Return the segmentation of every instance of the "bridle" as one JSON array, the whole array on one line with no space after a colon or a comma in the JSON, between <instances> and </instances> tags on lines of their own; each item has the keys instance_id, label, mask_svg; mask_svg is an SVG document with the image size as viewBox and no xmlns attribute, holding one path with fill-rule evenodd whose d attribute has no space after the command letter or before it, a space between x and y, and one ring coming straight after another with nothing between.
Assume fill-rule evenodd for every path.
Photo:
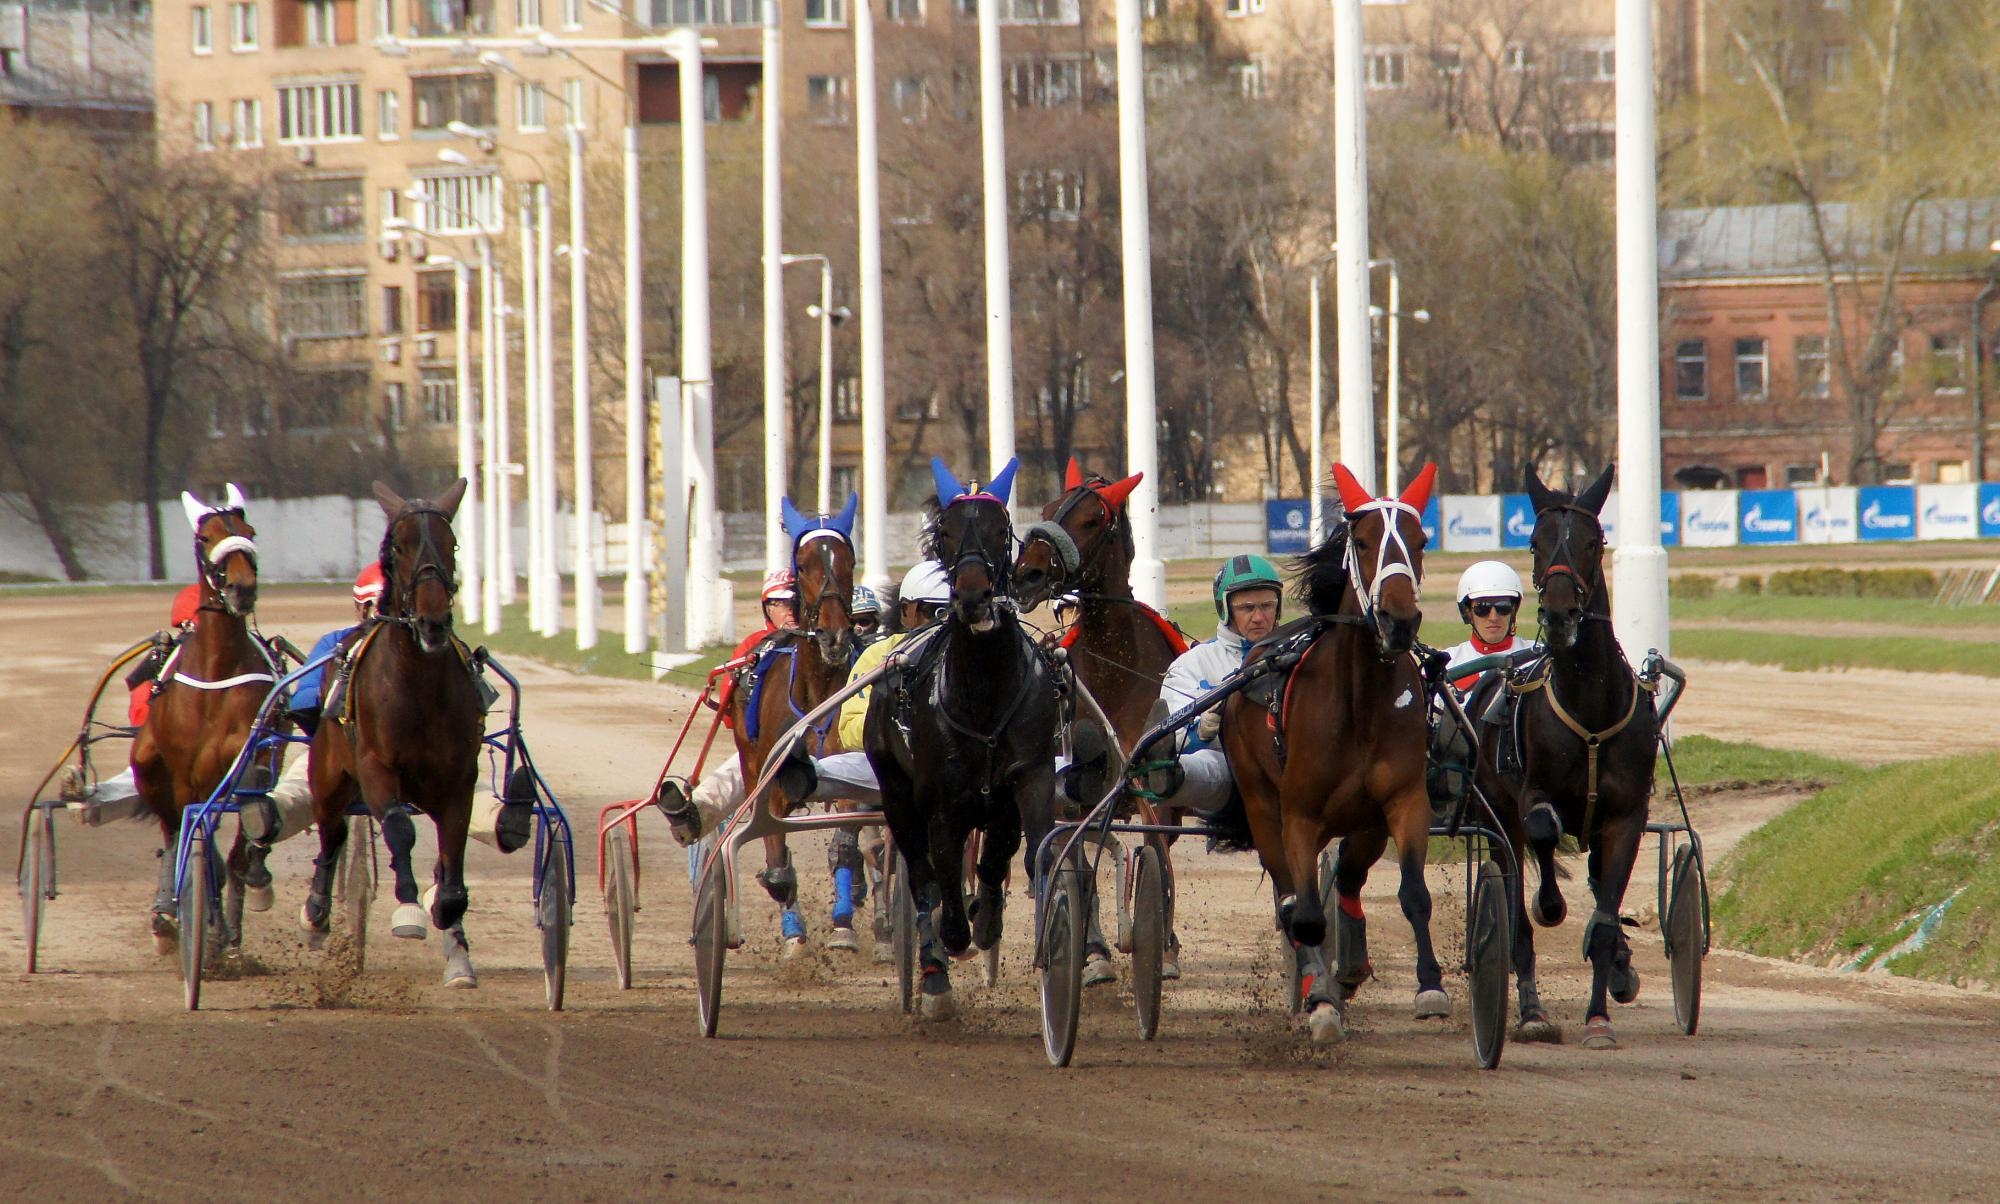
<instances>
[{"instance_id":1,"label":"bridle","mask_svg":"<svg viewBox=\"0 0 2000 1204\"><path fill-rule=\"evenodd\" d=\"M385 595L376 608L376 619L407 626L415 624L414 593L427 578L443 585L449 599L455 597L458 587L428 523L420 525L420 541L414 560L414 566L407 584L398 580L395 532L405 520L435 516L443 521L449 531L451 516L428 504L411 504L402 509L391 522L384 536L379 557L385 581ZM389 603L398 608L392 613Z\"/></svg>"},{"instance_id":2,"label":"bridle","mask_svg":"<svg viewBox=\"0 0 2000 1204\"><path fill-rule=\"evenodd\" d=\"M243 507L232 507L209 511L196 526L193 536L193 547L198 570L203 583L219 595L227 585L223 567L231 556L241 554L247 558L253 574L257 571L258 559L256 546L252 537L231 532L210 547L205 546L201 528L210 517L234 518L247 524ZM226 607L204 600L197 609L227 612Z\"/></svg>"},{"instance_id":3,"label":"bridle","mask_svg":"<svg viewBox=\"0 0 2000 1204\"><path fill-rule=\"evenodd\" d=\"M1587 580L1572 566L1575 558L1572 546L1574 516L1581 514L1598 523L1597 516L1575 504L1561 504L1543 509L1539 514L1558 512L1560 525L1547 567L1536 566L1532 580L1539 594L1545 591L1550 580L1558 575L1568 577L1578 592L1580 605L1588 616L1590 604L1601 582L1602 572L1601 561L1594 579Z\"/></svg>"},{"instance_id":4,"label":"bridle","mask_svg":"<svg viewBox=\"0 0 2000 1204\"><path fill-rule=\"evenodd\" d=\"M1379 498L1346 512L1350 533L1344 552L1350 585L1368 623L1376 626L1382 592L1388 581L1399 576L1408 578L1416 598L1421 599L1421 582L1414 566L1414 555L1401 529L1400 518L1406 515L1416 520L1421 528L1422 516L1420 509L1395 498ZM1371 512L1381 516L1384 534L1377 550L1373 574L1364 590L1360 558L1352 532L1356 519ZM1392 552L1400 553L1400 558L1391 560Z\"/></svg>"},{"instance_id":5,"label":"bridle","mask_svg":"<svg viewBox=\"0 0 2000 1204\"><path fill-rule=\"evenodd\" d=\"M1077 590L1087 590L1092 583L1083 578L1082 569L1087 566L1096 567L1123 519L1122 508L1115 507L1090 484L1075 486L1066 494L1052 517L1032 524L1023 538L1023 548L1038 540L1049 544L1055 551L1061 574L1051 585L1051 591L1059 592L1070 576L1075 574ZM1064 525L1065 521L1087 497L1095 501L1104 509L1106 524L1085 555Z\"/></svg>"},{"instance_id":6,"label":"bridle","mask_svg":"<svg viewBox=\"0 0 2000 1204\"><path fill-rule=\"evenodd\" d=\"M794 547L794 573L798 583L801 628L806 635L816 637L823 630L816 625L819 613L829 590L834 589L836 573L833 544L837 541L846 544L852 552L852 546L840 533L831 529L817 529L804 534ZM815 546L822 572L819 596L809 601L804 594L805 576L801 571L800 556L810 544ZM851 630L853 624L852 595L850 591L840 591L836 602L841 608Z\"/></svg>"},{"instance_id":7,"label":"bridle","mask_svg":"<svg viewBox=\"0 0 2000 1204\"><path fill-rule=\"evenodd\" d=\"M943 509L946 514L954 506L977 501L991 502L998 507L1003 526L1000 536L1000 555L997 560L987 547L976 523L968 523L965 535L970 537L970 546L963 537L950 560L945 562L948 586L955 600L958 591L957 582L960 569L970 562L976 562L985 570L996 601L1006 596L1011 582L1012 551L1014 540L1010 518L1003 502L991 493L973 492L954 497Z\"/></svg>"}]
</instances>

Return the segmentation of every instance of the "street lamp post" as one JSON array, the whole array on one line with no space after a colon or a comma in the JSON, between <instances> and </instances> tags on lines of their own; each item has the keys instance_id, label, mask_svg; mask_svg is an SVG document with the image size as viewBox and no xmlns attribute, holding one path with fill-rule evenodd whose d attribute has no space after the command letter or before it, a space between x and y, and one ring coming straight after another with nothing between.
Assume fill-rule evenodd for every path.
<instances>
[{"instance_id":1,"label":"street lamp post","mask_svg":"<svg viewBox=\"0 0 2000 1204\"><path fill-rule=\"evenodd\" d=\"M725 637L730 623L721 575L715 488L712 363L703 88L703 41L692 30L680 29L666 37L665 47L678 63L681 133L683 230L682 261L682 385L688 409L687 428L692 448L688 482L694 496L690 511L689 570L687 580L688 641L697 648Z\"/></svg>"},{"instance_id":2,"label":"street lamp post","mask_svg":"<svg viewBox=\"0 0 2000 1204\"><path fill-rule=\"evenodd\" d=\"M821 254L787 254L780 257L781 264L785 266L816 261L820 266L820 301L806 309L808 316L818 320L820 328L819 371L817 510L821 513L831 513L833 509L831 493L832 361L831 329L852 315L844 305L836 310L832 305L832 276L829 256Z\"/></svg>"},{"instance_id":3,"label":"street lamp post","mask_svg":"<svg viewBox=\"0 0 2000 1204\"><path fill-rule=\"evenodd\" d=\"M1367 312L1369 301L1366 118L1363 73L1363 36L1360 0L1333 0L1335 191L1336 238L1338 247L1336 303L1340 382L1340 457L1364 488L1373 494L1377 486L1375 424L1372 396L1372 371Z\"/></svg>"},{"instance_id":4,"label":"street lamp post","mask_svg":"<svg viewBox=\"0 0 2000 1204\"><path fill-rule=\"evenodd\" d=\"M1160 494L1149 218L1150 208L1147 175L1142 13L1139 0L1118 0L1116 11L1116 71L1122 85L1118 91L1119 171L1127 457L1127 472L1144 474L1127 505L1134 549L1130 583L1136 598L1158 608L1166 604L1165 566L1157 551L1158 505Z\"/></svg>"},{"instance_id":5,"label":"street lamp post","mask_svg":"<svg viewBox=\"0 0 2000 1204\"><path fill-rule=\"evenodd\" d=\"M1400 320L1406 316L1423 325L1430 321L1430 313L1422 308L1406 314L1401 310L1399 270L1395 258L1371 261L1371 266L1387 264L1389 279L1388 305L1386 311L1387 333L1386 342L1387 368L1386 477L1385 492L1392 495L1400 492L1400 403L1399 396L1400 366L1399 343ZM1383 312L1371 306L1371 316L1381 316Z\"/></svg>"},{"instance_id":6,"label":"street lamp post","mask_svg":"<svg viewBox=\"0 0 2000 1204\"><path fill-rule=\"evenodd\" d=\"M573 492L575 500L573 562L577 617L577 647L583 651L594 647L598 639L598 605L592 529L594 498L591 407L588 366L589 346L586 265L585 181L583 175L583 137L573 118L568 128L570 229L570 304L571 308Z\"/></svg>"},{"instance_id":7,"label":"street lamp post","mask_svg":"<svg viewBox=\"0 0 2000 1204\"><path fill-rule=\"evenodd\" d=\"M517 214L520 236L524 390L523 395L525 446L524 450L528 540L527 559L529 629L540 632L546 622L543 600L535 579L542 555L542 492L549 488L540 471L539 381L538 308L537 298L540 287L535 272L533 209L533 189L523 186Z\"/></svg>"},{"instance_id":8,"label":"street lamp post","mask_svg":"<svg viewBox=\"0 0 2000 1204\"><path fill-rule=\"evenodd\" d=\"M764 433L766 572L778 569L790 560L790 551L781 522L781 501L785 493L787 477L785 359L782 235L782 72L778 0L764 0L760 102L762 110L762 267L763 273Z\"/></svg>"},{"instance_id":9,"label":"street lamp post","mask_svg":"<svg viewBox=\"0 0 2000 1204\"><path fill-rule=\"evenodd\" d=\"M1015 452L1015 435L1011 330L1011 290L1004 118L1005 97L1002 86L1002 50L998 16L1000 0L978 0L978 24L984 244L984 280L986 297L988 373L988 431L990 467L975 464L973 472L999 472Z\"/></svg>"},{"instance_id":10,"label":"street lamp post","mask_svg":"<svg viewBox=\"0 0 2000 1204\"><path fill-rule=\"evenodd\" d=\"M890 587L887 535L888 468L882 288L875 40L871 0L857 0L854 25L856 100L855 115L857 158L857 219L860 319L860 374L862 425L862 570L864 583L881 593Z\"/></svg>"}]
</instances>

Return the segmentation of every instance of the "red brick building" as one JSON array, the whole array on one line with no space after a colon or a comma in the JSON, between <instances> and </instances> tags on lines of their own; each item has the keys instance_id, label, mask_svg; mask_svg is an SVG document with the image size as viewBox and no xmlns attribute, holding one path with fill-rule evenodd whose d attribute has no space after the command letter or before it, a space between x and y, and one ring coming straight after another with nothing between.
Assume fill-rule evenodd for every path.
<instances>
[{"instance_id":1,"label":"red brick building","mask_svg":"<svg viewBox=\"0 0 2000 1204\"><path fill-rule=\"evenodd\" d=\"M1663 470L1669 484L1768 488L1818 481L1823 472L1833 484L1853 483L1853 415L1832 355L1828 294L1807 208L1795 205L1670 211L1664 218L1661 241ZM1914 214L1891 313L1896 383L1884 398L1876 447L1885 480L1928 483L2000 478L2000 388L1996 388L1996 333L2000 331L2000 252L2000 199L1928 203ZM1852 361L1875 326L1883 275L1871 256L1842 256L1838 292ZM1823 215L1836 241L1849 226L1845 206L1829 205ZM1985 472L1973 463L1983 451Z\"/></svg>"}]
</instances>

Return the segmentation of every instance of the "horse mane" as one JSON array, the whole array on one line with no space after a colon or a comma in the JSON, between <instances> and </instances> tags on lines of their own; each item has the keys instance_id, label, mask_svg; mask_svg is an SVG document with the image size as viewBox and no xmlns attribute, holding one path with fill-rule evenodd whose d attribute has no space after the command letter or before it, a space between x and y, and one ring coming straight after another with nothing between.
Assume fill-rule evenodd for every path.
<instances>
[{"instance_id":1,"label":"horse mane","mask_svg":"<svg viewBox=\"0 0 2000 1204\"><path fill-rule=\"evenodd\" d=\"M936 561L941 558L942 531L941 527L944 509L940 499L933 495L924 500L921 507L922 517L918 540L918 554L923 560Z\"/></svg>"},{"instance_id":2,"label":"horse mane","mask_svg":"<svg viewBox=\"0 0 2000 1204\"><path fill-rule=\"evenodd\" d=\"M1350 534L1348 520L1343 510L1333 516L1327 534L1319 544L1291 561L1289 567L1298 575L1295 590L1296 598L1310 614L1322 615L1338 613L1344 603L1350 585L1346 553Z\"/></svg>"}]
</instances>

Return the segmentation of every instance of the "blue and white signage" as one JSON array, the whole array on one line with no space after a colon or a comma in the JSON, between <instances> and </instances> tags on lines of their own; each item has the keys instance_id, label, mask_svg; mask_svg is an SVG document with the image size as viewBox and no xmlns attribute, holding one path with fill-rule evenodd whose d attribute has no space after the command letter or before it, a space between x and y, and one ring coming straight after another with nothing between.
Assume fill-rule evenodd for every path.
<instances>
[{"instance_id":1,"label":"blue and white signage","mask_svg":"<svg viewBox=\"0 0 2000 1204\"><path fill-rule=\"evenodd\" d=\"M1978 534L1983 538L2000 537L2000 483L1983 483L1978 486Z\"/></svg>"},{"instance_id":2,"label":"blue and white signage","mask_svg":"<svg viewBox=\"0 0 2000 1204\"><path fill-rule=\"evenodd\" d=\"M1501 495L1501 547L1509 549L1523 549L1529 547L1535 523L1533 507L1528 495L1524 493Z\"/></svg>"},{"instance_id":3,"label":"blue and white signage","mask_svg":"<svg viewBox=\"0 0 2000 1204\"><path fill-rule=\"evenodd\" d=\"M1266 501L1267 539L1267 551L1272 554L1299 555L1309 550L1309 501L1305 499L1271 499Z\"/></svg>"},{"instance_id":4,"label":"blue and white signage","mask_svg":"<svg viewBox=\"0 0 2000 1204\"><path fill-rule=\"evenodd\" d=\"M1858 489L1857 500L1859 516L1858 535L1861 541L1913 540L1916 535L1916 494L1913 488L1906 486L1866 486Z\"/></svg>"},{"instance_id":5,"label":"blue and white signage","mask_svg":"<svg viewBox=\"0 0 2000 1204\"><path fill-rule=\"evenodd\" d=\"M1440 538L1442 529L1441 514L1441 497L1434 492L1427 500L1420 516L1420 524L1425 536L1427 547L1441 547Z\"/></svg>"},{"instance_id":6,"label":"blue and white signage","mask_svg":"<svg viewBox=\"0 0 2000 1204\"><path fill-rule=\"evenodd\" d=\"M1494 496L1452 495L1444 497L1442 505L1444 548L1451 551L1494 551L1500 547L1501 498Z\"/></svg>"},{"instance_id":7,"label":"blue and white signage","mask_svg":"<svg viewBox=\"0 0 2000 1204\"><path fill-rule=\"evenodd\" d=\"M1816 486L1796 490L1800 515L1800 542L1810 544L1851 543L1858 538L1858 491L1852 486Z\"/></svg>"},{"instance_id":8,"label":"blue and white signage","mask_svg":"<svg viewBox=\"0 0 2000 1204\"><path fill-rule=\"evenodd\" d=\"M1740 542L1747 545L1796 543L1799 538L1798 496L1792 490L1784 489L1744 490L1740 495Z\"/></svg>"},{"instance_id":9,"label":"blue and white signage","mask_svg":"<svg viewBox=\"0 0 2000 1204\"><path fill-rule=\"evenodd\" d=\"M1977 485L1970 483L1924 485L1916 487L1917 503L1917 539L1925 540L1972 539L1978 536L1979 489Z\"/></svg>"},{"instance_id":10,"label":"blue and white signage","mask_svg":"<svg viewBox=\"0 0 2000 1204\"><path fill-rule=\"evenodd\" d=\"M1734 490L1692 490L1683 493L1681 503L1681 541L1684 546L1703 547L1733 546L1737 543L1739 493Z\"/></svg>"},{"instance_id":11,"label":"blue and white signage","mask_svg":"<svg viewBox=\"0 0 2000 1204\"><path fill-rule=\"evenodd\" d=\"M1679 544L1682 497L1681 493L1674 491L1663 491L1661 497L1661 541L1663 546L1671 547Z\"/></svg>"}]
</instances>

